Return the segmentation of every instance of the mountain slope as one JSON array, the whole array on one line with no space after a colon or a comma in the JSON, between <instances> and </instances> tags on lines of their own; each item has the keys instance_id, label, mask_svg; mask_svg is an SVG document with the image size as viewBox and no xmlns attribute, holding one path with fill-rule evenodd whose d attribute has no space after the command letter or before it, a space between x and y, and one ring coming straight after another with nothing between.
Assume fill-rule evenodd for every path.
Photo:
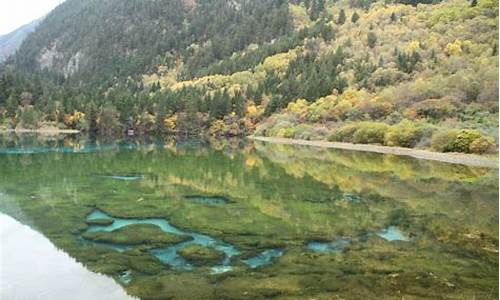
<instances>
[{"instance_id":1,"label":"mountain slope","mask_svg":"<svg viewBox=\"0 0 500 300\"><path fill-rule=\"evenodd\" d=\"M33 21L28 24L24 25L8 34L0 36L0 62L2 62L9 56L15 53L16 50L20 47L22 43L29 34L32 33L41 21L43 19L38 19Z\"/></svg>"},{"instance_id":2,"label":"mountain slope","mask_svg":"<svg viewBox=\"0 0 500 300\"><path fill-rule=\"evenodd\" d=\"M126 1L116 0L102 1L90 0L80 1L70 0L57 7L40 26L38 33L28 40L15 60L16 66L28 71L43 69L62 74L66 77L72 76L84 80L94 77L104 78L133 75L139 70L143 71L155 61L170 63L178 56L189 57L193 70L203 65L228 56L234 52L242 49L249 44L267 41L289 30L287 5L282 1L261 0L253 1L228 1L218 0L204 1L170 0L146 1L138 0Z\"/></svg>"},{"instance_id":3,"label":"mountain slope","mask_svg":"<svg viewBox=\"0 0 500 300\"><path fill-rule=\"evenodd\" d=\"M36 127L45 121L100 134L122 134L125 128L133 128L140 133L209 134L217 136L256 134L309 139L329 139L347 142L426 148L442 151L487 152L494 148L498 138L498 3L491 0L481 0L472 3L462 0L393 2L304 0L282 1L260 0L189 0L125 1L69 0L50 13L36 32L28 38L16 55L4 65L0 82L0 112L5 127Z\"/></svg>"}]
</instances>

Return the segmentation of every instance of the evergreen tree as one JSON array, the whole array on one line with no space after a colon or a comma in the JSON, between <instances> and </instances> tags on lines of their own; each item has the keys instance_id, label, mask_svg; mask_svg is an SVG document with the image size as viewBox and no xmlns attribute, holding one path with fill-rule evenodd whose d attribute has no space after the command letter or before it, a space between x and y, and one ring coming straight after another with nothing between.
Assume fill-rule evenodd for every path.
<instances>
[{"instance_id":1,"label":"evergreen tree","mask_svg":"<svg viewBox=\"0 0 500 300\"><path fill-rule=\"evenodd\" d=\"M377 37L374 32L370 31L367 35L367 41L368 45L370 48L374 48L376 45L377 41Z\"/></svg>"},{"instance_id":2,"label":"evergreen tree","mask_svg":"<svg viewBox=\"0 0 500 300\"><path fill-rule=\"evenodd\" d=\"M397 19L395 14L396 13L392 12L390 18L390 19L392 23L396 22Z\"/></svg>"},{"instance_id":3,"label":"evergreen tree","mask_svg":"<svg viewBox=\"0 0 500 300\"><path fill-rule=\"evenodd\" d=\"M359 19L360 18L357 12L356 11L352 14L351 21L352 23L356 23Z\"/></svg>"},{"instance_id":4,"label":"evergreen tree","mask_svg":"<svg viewBox=\"0 0 500 300\"><path fill-rule=\"evenodd\" d=\"M337 20L337 24L339 25L343 25L345 23L346 19L346 15L344 9L341 9Z\"/></svg>"}]
</instances>

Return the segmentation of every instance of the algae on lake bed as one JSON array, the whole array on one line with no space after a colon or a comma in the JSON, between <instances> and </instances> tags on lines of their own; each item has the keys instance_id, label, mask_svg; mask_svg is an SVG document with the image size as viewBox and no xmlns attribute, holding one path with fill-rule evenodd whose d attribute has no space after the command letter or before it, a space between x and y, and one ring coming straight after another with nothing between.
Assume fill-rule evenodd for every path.
<instances>
[{"instance_id":1,"label":"algae on lake bed","mask_svg":"<svg viewBox=\"0 0 500 300\"><path fill-rule=\"evenodd\" d=\"M162 142L149 145L138 144L128 148L100 145L101 152L75 154L61 151L10 156L0 155L0 210L36 228L61 249L92 270L110 275L123 285L131 295L144 299L164 298L181 299L341 299L427 298L432 299L485 299L498 297L498 171L364 153L248 142L244 147L217 144L217 150L209 146L176 147ZM88 174L137 174L138 170L147 175L139 180L105 180ZM206 254L224 253L224 257L197 264L190 255L188 247ZM229 201L203 202L221 194ZM187 269L166 262L175 259L181 266L198 265ZM188 199L185 195L197 195L195 199ZM340 238L350 241L338 244ZM111 246L123 246L118 251ZM76 145L86 141L72 141Z\"/></svg>"},{"instance_id":2,"label":"algae on lake bed","mask_svg":"<svg viewBox=\"0 0 500 300\"><path fill-rule=\"evenodd\" d=\"M87 239L92 241L106 243L132 245L141 245L141 244L153 247L157 247L169 245L187 241L192 239L191 237L166 233L160 230L157 226L149 224L133 224L126 227L120 228L111 232L85 232L82 236Z\"/></svg>"},{"instance_id":3,"label":"algae on lake bed","mask_svg":"<svg viewBox=\"0 0 500 300\"><path fill-rule=\"evenodd\" d=\"M186 247L179 250L179 254L185 259L195 266L214 265L221 261L224 257L224 253L220 251L213 249L197 245L192 245L187 247Z\"/></svg>"}]
</instances>

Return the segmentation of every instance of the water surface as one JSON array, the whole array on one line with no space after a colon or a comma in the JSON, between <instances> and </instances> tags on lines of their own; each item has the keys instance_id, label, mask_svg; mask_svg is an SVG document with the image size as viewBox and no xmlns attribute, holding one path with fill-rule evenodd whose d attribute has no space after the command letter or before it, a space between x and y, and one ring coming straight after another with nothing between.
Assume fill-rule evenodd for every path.
<instances>
[{"instance_id":1,"label":"water surface","mask_svg":"<svg viewBox=\"0 0 500 300\"><path fill-rule=\"evenodd\" d=\"M0 142L0 211L39 232L64 254L73 259L92 274L102 274L111 290L119 284L131 295L141 299L342 299L414 299L498 299L498 171L387 155L246 141L183 141L163 140L143 141L129 140L98 142L79 137L49 138L2 136ZM138 224L147 224L174 236L188 236L189 240L161 246L148 244L91 242L82 236L87 232L110 233ZM0 267L14 285L33 285L39 292L50 291L66 285L65 281L48 276L42 286L14 275L15 269L5 269L3 260ZM21 299L28 299L32 289L15 289ZM30 269L30 261L18 260L19 270ZM193 245L202 247L192 253L181 251ZM82 286L94 285L92 280L82 279ZM132 231L130 239L138 238Z\"/></svg>"}]
</instances>

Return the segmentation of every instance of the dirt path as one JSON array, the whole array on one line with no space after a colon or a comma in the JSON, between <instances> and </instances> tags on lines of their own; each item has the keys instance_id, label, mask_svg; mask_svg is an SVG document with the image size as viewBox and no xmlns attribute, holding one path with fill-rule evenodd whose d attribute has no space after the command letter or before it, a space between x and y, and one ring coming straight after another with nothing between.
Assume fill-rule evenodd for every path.
<instances>
[{"instance_id":1,"label":"dirt path","mask_svg":"<svg viewBox=\"0 0 500 300\"><path fill-rule=\"evenodd\" d=\"M451 153L444 153L408 148L383 146L364 144L357 144L322 141L313 141L294 139L271 137L250 136L249 138L260 141L281 144L287 144L302 145L329 148L341 149L359 151L372 152L388 154L408 156L414 157L419 159L423 159L471 166L489 168L497 168L498 170L499 164L498 157L474 155L475 154Z\"/></svg>"}]
</instances>

